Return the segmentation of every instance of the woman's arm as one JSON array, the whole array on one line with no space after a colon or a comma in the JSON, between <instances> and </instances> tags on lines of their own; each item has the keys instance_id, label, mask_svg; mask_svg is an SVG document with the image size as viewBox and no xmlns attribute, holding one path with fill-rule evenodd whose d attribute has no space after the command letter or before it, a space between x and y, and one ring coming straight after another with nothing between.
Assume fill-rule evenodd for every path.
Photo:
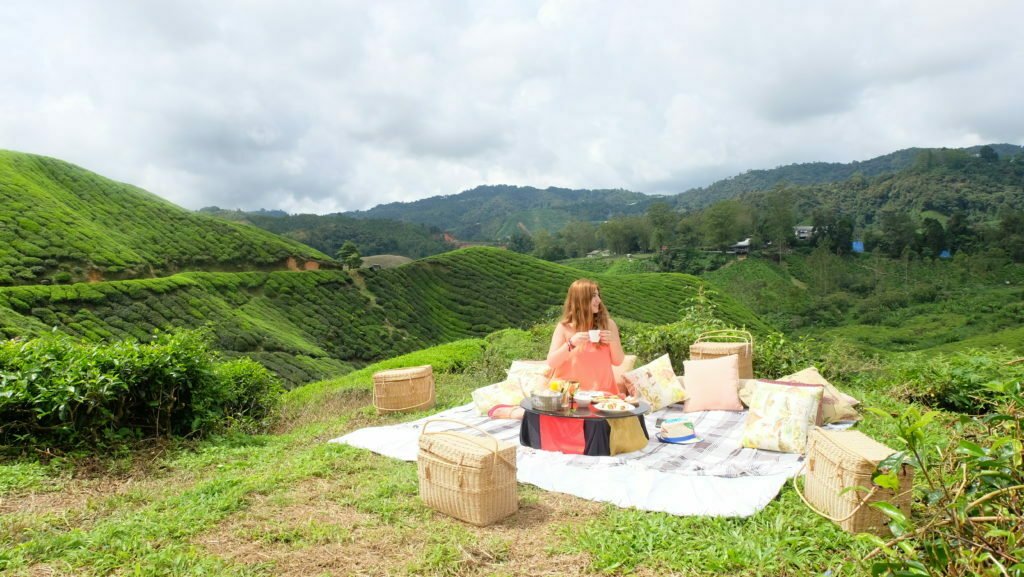
<instances>
[{"instance_id":1,"label":"woman's arm","mask_svg":"<svg viewBox=\"0 0 1024 577\"><path fill-rule=\"evenodd\" d=\"M559 323L554 331L547 358L548 365L552 368L556 368L560 366L568 360L573 352L588 339L588 334L579 332L574 333L562 323Z\"/></svg>"},{"instance_id":2,"label":"woman's arm","mask_svg":"<svg viewBox=\"0 0 1024 577\"><path fill-rule=\"evenodd\" d=\"M617 326L613 320L609 317L609 329L601 332L601 341L610 347L611 359L611 364L615 366L621 365L625 357L621 344L619 331Z\"/></svg>"}]
</instances>

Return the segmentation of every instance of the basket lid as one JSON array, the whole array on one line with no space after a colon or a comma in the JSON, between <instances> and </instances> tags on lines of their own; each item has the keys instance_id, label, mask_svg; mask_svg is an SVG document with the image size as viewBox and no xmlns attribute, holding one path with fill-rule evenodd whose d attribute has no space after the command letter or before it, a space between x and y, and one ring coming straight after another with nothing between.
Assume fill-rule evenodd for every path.
<instances>
[{"instance_id":1,"label":"basket lid","mask_svg":"<svg viewBox=\"0 0 1024 577\"><path fill-rule=\"evenodd\" d=\"M821 429L814 429L813 434L818 435L848 453L853 454L877 466L877 464L896 452L896 451L871 438L859 431L851 431L847 430L833 431Z\"/></svg>"},{"instance_id":2,"label":"basket lid","mask_svg":"<svg viewBox=\"0 0 1024 577\"><path fill-rule=\"evenodd\" d=\"M432 375L432 365L425 365L421 366L386 370L372 374L375 381L404 380L419 378Z\"/></svg>"},{"instance_id":3,"label":"basket lid","mask_svg":"<svg viewBox=\"0 0 1024 577\"><path fill-rule=\"evenodd\" d=\"M421 451L430 453L443 460L458 464L462 466L480 469L491 466L497 461L508 460L509 456L505 454L512 449L511 459L514 463L514 446L502 441L497 442L499 456L494 453L495 443L493 439L462 433L446 431L426 432L419 437L419 446Z\"/></svg>"}]
</instances>

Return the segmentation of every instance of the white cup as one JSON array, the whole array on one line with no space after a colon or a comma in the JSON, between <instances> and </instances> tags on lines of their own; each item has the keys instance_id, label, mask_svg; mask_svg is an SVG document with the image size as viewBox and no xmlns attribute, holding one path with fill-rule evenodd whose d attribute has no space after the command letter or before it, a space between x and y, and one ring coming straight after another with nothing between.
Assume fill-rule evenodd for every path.
<instances>
[{"instance_id":1,"label":"white cup","mask_svg":"<svg viewBox=\"0 0 1024 577\"><path fill-rule=\"evenodd\" d=\"M590 342L595 343L600 342L600 330L594 329L589 331L589 338Z\"/></svg>"}]
</instances>

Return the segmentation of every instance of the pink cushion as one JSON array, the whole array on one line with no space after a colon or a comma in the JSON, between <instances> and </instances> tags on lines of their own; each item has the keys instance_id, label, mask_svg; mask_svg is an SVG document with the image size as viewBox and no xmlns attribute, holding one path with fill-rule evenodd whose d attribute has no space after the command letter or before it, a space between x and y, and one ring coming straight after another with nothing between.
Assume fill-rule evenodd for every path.
<instances>
[{"instance_id":1,"label":"pink cushion","mask_svg":"<svg viewBox=\"0 0 1024 577\"><path fill-rule=\"evenodd\" d=\"M745 410L738 396L737 386L739 381L738 355L729 355L713 359L684 361L684 379L687 396L687 400L684 406L684 412L691 412L711 410L740 411Z\"/></svg>"}]
</instances>

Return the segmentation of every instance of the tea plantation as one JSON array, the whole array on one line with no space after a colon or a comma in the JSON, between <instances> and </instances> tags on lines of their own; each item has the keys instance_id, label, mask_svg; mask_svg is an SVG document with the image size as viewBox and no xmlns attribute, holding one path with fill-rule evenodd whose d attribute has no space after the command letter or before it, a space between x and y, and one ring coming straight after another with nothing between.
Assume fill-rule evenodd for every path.
<instances>
[{"instance_id":1,"label":"tea plantation","mask_svg":"<svg viewBox=\"0 0 1024 577\"><path fill-rule=\"evenodd\" d=\"M356 366L436 344L488 333L505 327L523 327L547 320L554 322L569 284L584 274L571 268L498 249L472 248L447 253L392 269L351 273L340 271L218 273L190 272L164 278L43 286L0 287L0 332L7 337L38 335L52 328L90 341L149 340L155 330L209 325L215 336L215 347L229 357L247 355L264 364L292 385L347 372ZM678 319L680 310L702 282L682 274L639 274L635 275L591 275L602 284L604 298L614 317L652 323L668 323ZM723 295L715 298L720 315L731 324L761 331L769 328L742 305Z\"/></svg>"},{"instance_id":2,"label":"tea plantation","mask_svg":"<svg viewBox=\"0 0 1024 577\"><path fill-rule=\"evenodd\" d=\"M249 226L187 211L139 188L110 180L68 163L51 158L0 150L0 285L63 283L86 280L151 277L189 270L250 270L254 268L283 268L287 259L332 261L329 257L301 243Z\"/></svg>"}]
</instances>

